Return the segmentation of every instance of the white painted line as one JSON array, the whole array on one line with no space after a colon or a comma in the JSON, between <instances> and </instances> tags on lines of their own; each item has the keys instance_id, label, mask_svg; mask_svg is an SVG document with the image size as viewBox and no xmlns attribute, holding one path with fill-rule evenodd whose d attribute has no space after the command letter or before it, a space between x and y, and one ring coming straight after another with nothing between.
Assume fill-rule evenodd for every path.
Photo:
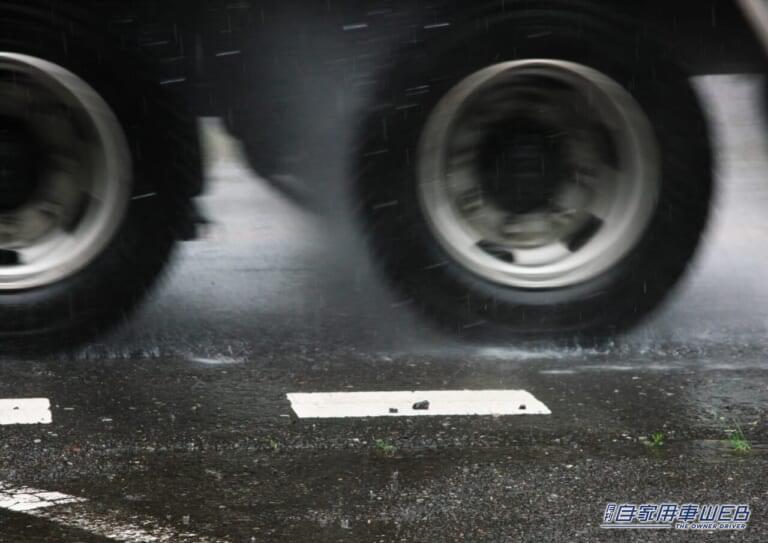
<instances>
[{"instance_id":1,"label":"white painted line","mask_svg":"<svg viewBox=\"0 0 768 543\"><path fill-rule=\"evenodd\" d=\"M50 407L50 401L45 398L33 398L29 399L0 399L0 425L51 424L52 418Z\"/></svg>"},{"instance_id":2,"label":"white painted line","mask_svg":"<svg viewBox=\"0 0 768 543\"><path fill-rule=\"evenodd\" d=\"M26 512L61 505L80 502L84 500L56 492L50 492L24 487L13 488L0 482L0 508L16 512Z\"/></svg>"},{"instance_id":3,"label":"white painted line","mask_svg":"<svg viewBox=\"0 0 768 543\"><path fill-rule=\"evenodd\" d=\"M464 390L460 391L413 391L379 392L305 393L291 393L286 395L298 418L348 418L371 417L451 416L492 415L550 415L551 411L531 394L524 390L483 390L473 391ZM429 402L429 409L414 409L414 405L420 402Z\"/></svg>"},{"instance_id":4,"label":"white painted line","mask_svg":"<svg viewBox=\"0 0 768 543\"><path fill-rule=\"evenodd\" d=\"M190 360L194 363L210 366L235 365L242 364L244 361L229 357L206 358L202 357L195 357Z\"/></svg>"},{"instance_id":5,"label":"white painted line","mask_svg":"<svg viewBox=\"0 0 768 543\"><path fill-rule=\"evenodd\" d=\"M86 531L94 535L108 539L128 543L168 543L175 542L198 543L215 543L222 540L205 537L189 532L181 532L169 527L160 525L156 520L135 515L125 516L116 511L103 508L93 508L86 499L55 492L51 492L25 487L16 487L0 481L0 509L21 513L58 524L70 528Z\"/></svg>"}]
</instances>

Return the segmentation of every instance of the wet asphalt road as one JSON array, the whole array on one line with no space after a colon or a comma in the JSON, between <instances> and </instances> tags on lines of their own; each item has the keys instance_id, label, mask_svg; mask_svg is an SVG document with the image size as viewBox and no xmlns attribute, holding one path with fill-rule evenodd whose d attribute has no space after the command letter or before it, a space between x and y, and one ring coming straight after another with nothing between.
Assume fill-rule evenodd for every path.
<instances>
[{"instance_id":1,"label":"wet asphalt road","mask_svg":"<svg viewBox=\"0 0 768 543\"><path fill-rule=\"evenodd\" d=\"M203 240L184 245L170 276L151 302L121 330L83 349L42 360L6 359L0 365L0 398L48 397L53 405L53 425L0 427L0 482L87 497L92 514L134 523L153 522L212 541L433 541L768 540L768 428L764 409L768 402L768 283L766 153L758 137L766 132L754 105L757 87L753 78L711 78L702 85L718 128L719 174L722 184L711 231L693 273L662 311L636 330L605 345L561 348L551 345L466 345L439 334L382 285L353 239L299 212L250 177L215 139L212 192L203 202L215 223ZM286 392L525 388L551 408L551 416L411 418L321 421L295 419L285 396ZM723 502L751 504L754 516L746 533L610 532L599 528L606 502ZM0 542L106 541L89 530L0 509ZM753 446L749 454L734 453L726 438L738 425ZM663 447L648 446L648 436L657 431L665 435Z\"/></svg>"}]
</instances>

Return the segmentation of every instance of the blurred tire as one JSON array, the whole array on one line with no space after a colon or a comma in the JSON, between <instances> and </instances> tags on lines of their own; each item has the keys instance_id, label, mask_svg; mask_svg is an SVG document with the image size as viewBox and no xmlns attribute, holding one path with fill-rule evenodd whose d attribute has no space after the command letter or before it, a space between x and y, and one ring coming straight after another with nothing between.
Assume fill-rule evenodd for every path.
<instances>
[{"instance_id":1,"label":"blurred tire","mask_svg":"<svg viewBox=\"0 0 768 543\"><path fill-rule=\"evenodd\" d=\"M684 70L671 59L645 26L593 2L519 2L503 13L488 13L446 32L443 37L402 52L381 82L364 125L358 157L357 197L362 203L361 216L375 260L397 289L424 311L451 330L470 337L523 338L608 335L634 323L660 303L683 274L694 253L706 223L712 187L711 153L704 116ZM647 191L634 192L625 213L635 213L639 205L647 205L646 216L624 235L625 246L605 249L600 264L559 275L538 273L536 264L518 264L517 251L524 255L541 245L555 227L536 230L531 209L513 213L513 230L486 242L473 228L472 216L462 224L448 225L462 196L451 192L450 184L485 166L478 150L488 138L459 130L463 122L492 125L505 115L477 106L467 97L487 91L494 77L502 79L496 93L514 92L499 108L514 109L513 101L529 95L528 111L537 109L536 100L544 100L541 110L556 111L551 99L536 95L543 87L576 100L560 108L579 116L597 95L613 95L614 99L584 117L596 118L607 108L615 108L618 117L643 118L629 123L632 142L647 121L649 154L655 154L657 174L644 173ZM510 174L518 184L528 176L540 181L544 176L521 170L520 163L553 164L546 144L535 128L512 139ZM575 208L555 211L587 218L568 234L587 238L587 245L614 226L609 220L600 221L590 234L578 229L593 218ZM591 148L607 162L621 144L612 139L619 129L600 128L606 143ZM455 167L450 144L436 150L442 143L462 139L472 168ZM563 92L566 78L600 81L580 96ZM478 203L488 195L488 186L470 186L484 198L472 197L467 207L496 212ZM636 153L633 164L642 170L646 155ZM581 240L568 246L573 254L579 254ZM442 201L429 203L433 193L443 193ZM434 192L439 182L449 187ZM554 72L541 74L555 64ZM513 198L510 207L520 204Z\"/></svg>"},{"instance_id":2,"label":"blurred tire","mask_svg":"<svg viewBox=\"0 0 768 543\"><path fill-rule=\"evenodd\" d=\"M45 253L25 255L24 242L6 242L0 249L0 335L4 349L37 348L73 343L103 331L125 317L149 291L168 262L176 239L188 230L190 187L199 187L202 171L196 124L160 86L146 64L114 45L98 26L88 22L89 13L63 14L47 8L0 2L0 53L9 54L0 59L0 80L7 81L15 69L22 75L21 85L36 86L35 77L48 83L52 96L61 91L62 104L47 99L33 100L26 106L29 110L59 107L57 111L24 113L25 118L44 116L51 125L71 123L58 142L41 144L33 150L39 163L53 161L72 164L86 156L95 158L77 171L90 171L89 197L81 197L87 189L71 192L81 208L69 217L69 223L27 243L50 251L47 260ZM81 138L92 146L81 155L66 157L64 139ZM56 252L67 236L85 241L72 244L73 258ZM90 231L78 226L99 201L108 212L94 212ZM16 275L24 264L21 255L33 262ZM53 203L60 209L65 207L65 199ZM32 191L30 199L44 199ZM83 249L90 239L96 245ZM49 92L35 87L34 92Z\"/></svg>"}]
</instances>

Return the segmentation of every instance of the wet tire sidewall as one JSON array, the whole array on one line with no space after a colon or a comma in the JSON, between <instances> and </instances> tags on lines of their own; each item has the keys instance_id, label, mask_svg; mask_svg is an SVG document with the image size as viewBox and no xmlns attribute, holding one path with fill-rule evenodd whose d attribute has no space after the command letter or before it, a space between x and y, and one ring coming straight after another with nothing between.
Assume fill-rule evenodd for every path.
<instances>
[{"instance_id":1,"label":"wet tire sidewall","mask_svg":"<svg viewBox=\"0 0 768 543\"><path fill-rule=\"evenodd\" d=\"M123 52L107 38L92 28L44 17L32 11L19 14L10 13L0 24L0 50L36 56L57 64L72 72L93 87L113 110L125 133L132 159L133 181L130 200L124 219L109 245L82 270L58 282L38 288L0 293L0 350L37 349L47 346L74 343L106 329L125 318L155 283L170 258L187 198L183 187L184 177L201 175L201 164L195 124L162 92L141 60Z\"/></svg>"},{"instance_id":2,"label":"wet tire sidewall","mask_svg":"<svg viewBox=\"0 0 768 543\"><path fill-rule=\"evenodd\" d=\"M479 33L474 27L456 34L467 37L458 44L454 36L400 56L375 101L383 105L367 121L363 129L364 143L359 151L357 196L362 203L361 214L374 255L396 287L412 298L419 307L445 325L466 335L507 334L536 336L567 333L607 334L631 324L659 304L687 268L706 223L712 187L710 149L704 116L684 71L669 59L653 39L630 22L608 24L595 15L579 17L570 12L556 13L545 9L520 12L498 20ZM592 280L565 289L529 290L504 287L485 280L462 267L445 252L429 230L418 201L415 162L420 134L430 113L441 97L464 77L490 64L528 58L550 58L581 63L604 73L628 89L650 120L661 152L660 196L652 221L640 243L614 268ZM420 87L427 84L430 92L416 96L408 90Z\"/></svg>"}]
</instances>

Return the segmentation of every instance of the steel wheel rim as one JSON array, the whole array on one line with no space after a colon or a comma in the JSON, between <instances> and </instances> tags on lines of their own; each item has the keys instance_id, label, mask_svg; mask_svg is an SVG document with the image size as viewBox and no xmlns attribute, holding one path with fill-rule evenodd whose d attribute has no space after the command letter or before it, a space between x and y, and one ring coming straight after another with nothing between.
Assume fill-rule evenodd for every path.
<instances>
[{"instance_id":1,"label":"steel wheel rim","mask_svg":"<svg viewBox=\"0 0 768 543\"><path fill-rule=\"evenodd\" d=\"M44 59L15 53L0 53L0 115L21 118L38 138L41 184L29 201L13 209L0 211L0 254L5 257L0 265L0 292L35 288L56 283L81 271L99 256L116 234L124 218L130 198L132 179L130 154L124 133L113 111L95 90L72 72Z\"/></svg>"},{"instance_id":2,"label":"steel wheel rim","mask_svg":"<svg viewBox=\"0 0 768 543\"><path fill-rule=\"evenodd\" d=\"M484 279L504 286L527 289L555 289L582 283L603 274L624 258L640 241L652 219L658 197L660 172L658 146L649 120L636 100L614 80L588 66L559 60L535 59L497 63L474 73L452 88L431 112L421 136L417 165L419 202L433 236L453 259ZM479 179L478 150L491 127L524 115L555 126L566 109L571 117L584 116L592 134L600 134L600 142L582 141L569 133L584 131L582 126L568 126L567 160L576 172L557 186L551 210L513 214L486 198ZM612 155L610 167L600 161L598 169L588 159L608 136ZM584 221L590 222L590 236L579 246L563 236L547 240L548 232L582 236ZM586 204L574 205L576 192L590 193ZM585 176L582 169L597 169L600 174ZM536 108L525 102L532 99Z\"/></svg>"}]
</instances>

